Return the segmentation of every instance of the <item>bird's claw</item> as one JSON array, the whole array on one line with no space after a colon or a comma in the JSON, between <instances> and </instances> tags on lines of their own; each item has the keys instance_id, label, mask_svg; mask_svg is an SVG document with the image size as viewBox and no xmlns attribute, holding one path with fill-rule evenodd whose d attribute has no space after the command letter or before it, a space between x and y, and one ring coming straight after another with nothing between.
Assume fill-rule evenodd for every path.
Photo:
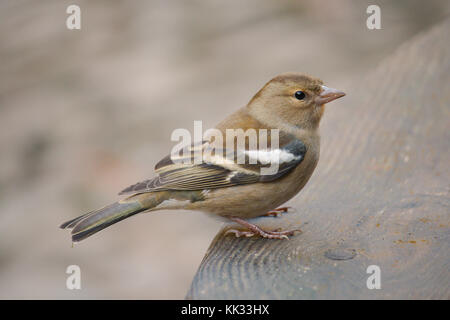
<instances>
[{"instance_id":1,"label":"bird's claw","mask_svg":"<svg viewBox=\"0 0 450 320\"><path fill-rule=\"evenodd\" d=\"M286 213L293 207L281 207L276 209L275 209L268 212L264 215L267 216L277 217L282 213Z\"/></svg>"},{"instance_id":2,"label":"bird's claw","mask_svg":"<svg viewBox=\"0 0 450 320\"><path fill-rule=\"evenodd\" d=\"M225 235L233 233L237 238L242 237L251 237L257 235L258 235L264 238L273 239L284 239L289 240L288 236L294 235L295 232L303 232L299 229L296 229L284 231L278 231L281 229L277 229L273 231L267 231L260 229L256 232L250 231L245 231L234 229L230 229L226 231Z\"/></svg>"},{"instance_id":3,"label":"bird's claw","mask_svg":"<svg viewBox=\"0 0 450 320\"><path fill-rule=\"evenodd\" d=\"M297 231L301 232L301 229L296 229L284 231L278 231L279 229L275 231L266 231L260 228L260 227L245 220L234 216L229 216L228 218L246 228L247 230L243 231L235 229L231 229L227 230L225 234L234 233L237 238L242 236L249 237L256 235L258 235L264 238L273 239L288 239L288 235L292 235Z\"/></svg>"},{"instance_id":4,"label":"bird's claw","mask_svg":"<svg viewBox=\"0 0 450 320\"><path fill-rule=\"evenodd\" d=\"M255 233L251 231L242 231L235 229L228 229L225 234L227 234L234 233L237 238L244 236L247 237L251 237L255 235Z\"/></svg>"}]
</instances>

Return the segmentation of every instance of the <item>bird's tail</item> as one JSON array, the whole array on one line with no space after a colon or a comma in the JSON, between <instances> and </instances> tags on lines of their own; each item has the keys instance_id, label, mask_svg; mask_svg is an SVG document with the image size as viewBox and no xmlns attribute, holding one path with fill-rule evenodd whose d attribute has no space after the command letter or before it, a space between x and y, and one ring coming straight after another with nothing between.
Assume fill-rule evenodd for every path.
<instances>
[{"instance_id":1,"label":"bird's tail","mask_svg":"<svg viewBox=\"0 0 450 320\"><path fill-rule=\"evenodd\" d=\"M167 198L166 192L162 191L161 192L157 192L135 195L102 208L85 214L64 223L59 227L63 229L72 229L72 242L78 242L96 233L109 226L143 211L150 210L155 207Z\"/></svg>"}]
</instances>

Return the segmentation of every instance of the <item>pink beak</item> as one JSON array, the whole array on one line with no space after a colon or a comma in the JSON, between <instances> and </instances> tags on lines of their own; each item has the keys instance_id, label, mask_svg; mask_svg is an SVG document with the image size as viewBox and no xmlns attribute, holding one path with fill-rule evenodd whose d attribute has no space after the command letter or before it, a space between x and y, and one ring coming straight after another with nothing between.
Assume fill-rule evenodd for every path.
<instances>
[{"instance_id":1,"label":"pink beak","mask_svg":"<svg viewBox=\"0 0 450 320\"><path fill-rule=\"evenodd\" d=\"M315 98L315 101L318 105L322 105L326 103L330 102L341 97L345 96L345 93L336 89L330 88L323 85L321 86L322 90L319 96Z\"/></svg>"}]
</instances>

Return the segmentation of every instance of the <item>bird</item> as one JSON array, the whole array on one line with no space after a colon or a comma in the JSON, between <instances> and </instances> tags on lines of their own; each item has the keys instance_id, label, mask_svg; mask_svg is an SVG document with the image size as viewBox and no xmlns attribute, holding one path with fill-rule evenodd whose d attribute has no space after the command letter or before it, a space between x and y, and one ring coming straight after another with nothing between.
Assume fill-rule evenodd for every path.
<instances>
[{"instance_id":1,"label":"bird","mask_svg":"<svg viewBox=\"0 0 450 320\"><path fill-rule=\"evenodd\" d=\"M261 216L274 215L288 211L287 207L278 207L300 192L310 178L318 163L320 151L319 123L324 113L325 104L346 95L342 91L325 86L322 80L303 73L288 72L277 75L265 84L250 100L247 105L237 110L215 126L215 135L184 147L177 153L172 152L156 164L154 177L129 186L118 194L125 197L112 204L77 217L62 224L59 228L71 230L72 242L78 242L122 220L143 212L151 212L167 209L173 210L180 209L200 211L227 221L232 221L240 227L227 230L237 237L246 237L257 236L270 239L286 239L301 229L279 230L266 230L247 220ZM236 132L256 132L257 144L251 143L249 137L244 137L244 143L238 146L238 136L234 136L232 147L217 138L218 133L225 136L229 131ZM270 142L271 148L266 147Z\"/></svg>"}]
</instances>

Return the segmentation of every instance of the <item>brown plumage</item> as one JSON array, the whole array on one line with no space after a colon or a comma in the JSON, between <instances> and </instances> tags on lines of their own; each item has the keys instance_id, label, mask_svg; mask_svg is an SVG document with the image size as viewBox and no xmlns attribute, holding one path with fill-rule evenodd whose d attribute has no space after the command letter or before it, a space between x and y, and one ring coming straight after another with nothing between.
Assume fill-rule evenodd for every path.
<instances>
[{"instance_id":1,"label":"brown plumage","mask_svg":"<svg viewBox=\"0 0 450 320\"><path fill-rule=\"evenodd\" d=\"M191 160L207 151L215 150L201 163L181 163L177 157L169 156L160 161L155 167L156 177L133 185L124 190L119 194L129 194L128 198L106 207L86 214L63 224L60 228L72 228L72 241L79 241L123 219L140 212L167 209L179 209L198 210L209 214L231 219L245 227L248 231L230 230L238 236L251 236L257 234L263 237L281 239L297 230L277 231L265 231L245 221L246 219L265 215L297 194L305 185L311 176L319 160L320 142L318 128L326 103L345 95L344 93L324 86L322 81L303 74L295 73L286 73L273 78L255 95L245 107L238 110L217 125L215 129L226 137L227 129L255 130L259 146L259 133L268 133L267 148L252 149L247 138L242 150L236 146L237 137L233 149L225 145L225 138L221 141L211 137L201 144L190 146L180 158ZM278 170L266 175L262 171L273 163L277 165ZM237 163L239 153L245 158L245 164ZM267 149L278 141L279 148L275 150ZM278 139L270 133L272 129L278 129ZM269 164L261 159L271 159ZM249 161L256 157L256 163Z\"/></svg>"}]
</instances>

